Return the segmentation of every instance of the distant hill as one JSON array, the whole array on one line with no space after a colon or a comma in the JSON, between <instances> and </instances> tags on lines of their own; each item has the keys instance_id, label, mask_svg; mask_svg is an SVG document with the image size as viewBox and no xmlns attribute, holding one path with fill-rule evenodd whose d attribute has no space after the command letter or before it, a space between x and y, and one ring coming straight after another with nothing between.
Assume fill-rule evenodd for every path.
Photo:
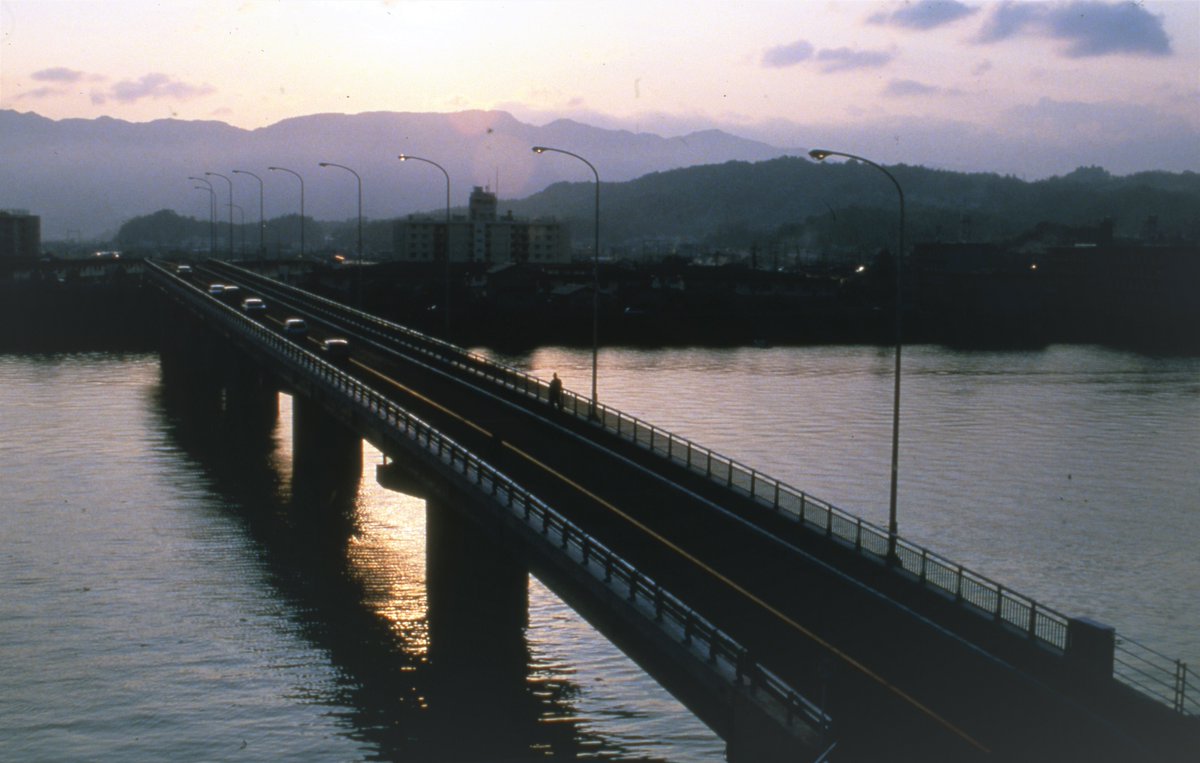
<instances>
[{"instance_id":1,"label":"distant hill","mask_svg":"<svg viewBox=\"0 0 1200 763\"><path fill-rule=\"evenodd\" d=\"M602 246L655 238L677 238L739 247L785 240L793 247L799 241L821 246L884 247L895 241L899 199L894 186L877 169L854 163L824 165L799 157L782 157L754 163L738 161L652 173L629 182L602 184ZM1157 235L1200 240L1200 173L1145 172L1117 178L1099 167L1081 168L1065 176L1030 182L998 174L952 172L909 166L888 167L904 190L907 210L906 230L909 243L921 240L1003 240L1023 233L1044 222L1070 226L1092 226L1111 218L1118 237L1142 236L1152 218ZM563 182L518 201L502 202L500 207L519 216L552 215L572 222L577 237L591 231L594 205L594 184Z\"/></svg>"},{"instance_id":2,"label":"distant hill","mask_svg":"<svg viewBox=\"0 0 1200 763\"><path fill-rule=\"evenodd\" d=\"M241 207L248 222L258 219L259 189L254 178L230 174L234 168L256 173L263 179L266 217L299 213L299 182L287 173L267 171L269 166L287 167L303 176L307 216L337 221L357 215L356 180L342 169L318 167L322 161L347 165L362 176L364 215L368 218L389 218L440 207L445 199L444 179L435 168L414 163L402 166L395 158L403 152L437 161L450 175L452 204L464 205L473 185L490 186L506 198L521 198L559 180L592 178L586 166L571 157L551 154L536 157L530 150L536 143L568 149L587 157L601 169L604 181L629 180L652 172L736 160L757 161L785 155L785 150L713 130L673 138L597 128L563 119L540 127L520 122L506 112L320 114L288 119L261 129L245 130L215 121L160 120L136 124L109 118L52 120L33 114L0 109L0 208L27 209L43 218L43 238L112 236L124 220L165 208L207 219L208 195L187 178L215 171L233 180L234 204ZM221 219L228 219L229 185L220 177L208 177L217 193Z\"/></svg>"}]
</instances>

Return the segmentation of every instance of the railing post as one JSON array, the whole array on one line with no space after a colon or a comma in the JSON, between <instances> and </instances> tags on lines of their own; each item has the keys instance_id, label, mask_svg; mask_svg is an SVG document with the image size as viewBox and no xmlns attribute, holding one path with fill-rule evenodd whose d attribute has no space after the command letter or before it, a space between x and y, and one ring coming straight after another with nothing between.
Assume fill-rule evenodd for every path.
<instances>
[{"instance_id":1,"label":"railing post","mask_svg":"<svg viewBox=\"0 0 1200 763\"><path fill-rule=\"evenodd\" d=\"M1031 638L1032 637L1036 636L1036 622L1037 602L1032 600L1030 602L1030 607L1028 625L1028 632Z\"/></svg>"},{"instance_id":2,"label":"railing post","mask_svg":"<svg viewBox=\"0 0 1200 763\"><path fill-rule=\"evenodd\" d=\"M996 589L997 597L997 601L994 616L997 621L1002 621L1003 619L1002 613L1003 597L1003 586L998 584Z\"/></svg>"},{"instance_id":3,"label":"railing post","mask_svg":"<svg viewBox=\"0 0 1200 763\"><path fill-rule=\"evenodd\" d=\"M861 518L856 518L856 527L855 548L856 552L861 553L862 547L862 522Z\"/></svg>"},{"instance_id":4,"label":"railing post","mask_svg":"<svg viewBox=\"0 0 1200 763\"><path fill-rule=\"evenodd\" d=\"M750 483L750 496L752 499L756 497L756 479L757 475L756 470L752 469L750 474L751 478Z\"/></svg>"},{"instance_id":5,"label":"railing post","mask_svg":"<svg viewBox=\"0 0 1200 763\"><path fill-rule=\"evenodd\" d=\"M805 520L806 508L806 494L802 492L800 494L800 523L803 524Z\"/></svg>"},{"instance_id":6,"label":"railing post","mask_svg":"<svg viewBox=\"0 0 1200 763\"><path fill-rule=\"evenodd\" d=\"M686 458L686 466L690 469L692 465L692 445L691 440L687 441Z\"/></svg>"},{"instance_id":7,"label":"railing post","mask_svg":"<svg viewBox=\"0 0 1200 763\"><path fill-rule=\"evenodd\" d=\"M1174 709L1179 713L1183 713L1185 708L1187 681L1187 664L1177 659L1176 662L1176 680Z\"/></svg>"},{"instance_id":8,"label":"railing post","mask_svg":"<svg viewBox=\"0 0 1200 763\"><path fill-rule=\"evenodd\" d=\"M928 550L922 547L920 574L919 578L922 585L926 584L927 566Z\"/></svg>"}]
</instances>

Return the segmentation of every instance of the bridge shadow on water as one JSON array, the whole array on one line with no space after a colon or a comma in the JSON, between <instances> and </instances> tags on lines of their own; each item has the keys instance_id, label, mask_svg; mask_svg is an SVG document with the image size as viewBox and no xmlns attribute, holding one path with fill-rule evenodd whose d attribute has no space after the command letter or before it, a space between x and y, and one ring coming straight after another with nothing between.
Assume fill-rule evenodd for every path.
<instances>
[{"instance_id":1,"label":"bridge shadow on water","mask_svg":"<svg viewBox=\"0 0 1200 763\"><path fill-rule=\"evenodd\" d=\"M340 676L332 696L322 700L349 708L347 736L374 749L373 759L426 762L573 759L655 761L586 729L573 700L581 690L563 677L539 675L526 637L527 601L497 599L495 586L479 586L479 575L507 575L518 584L501 586L509 598L528 596L527 572L494 550L492 542L441 507L395 493L396 512L424 512L427 535L454 535L453 552L426 555L423 548L364 542L373 520L364 513L361 464L309 472L293 469L287 428L273 416L250 415L218 387L194 384L166 367L153 399L163 432L195 463L197 480L206 480L253 543L277 599L284 603L297 632L327 659ZM396 580L396 567L405 567L405 580Z\"/></svg>"}]
</instances>

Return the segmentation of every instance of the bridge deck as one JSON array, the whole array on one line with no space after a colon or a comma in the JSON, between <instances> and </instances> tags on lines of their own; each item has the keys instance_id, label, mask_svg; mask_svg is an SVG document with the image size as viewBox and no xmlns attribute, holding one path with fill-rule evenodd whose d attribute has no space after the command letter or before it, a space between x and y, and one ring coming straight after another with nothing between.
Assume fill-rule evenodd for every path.
<instances>
[{"instance_id":1,"label":"bridge deck","mask_svg":"<svg viewBox=\"0 0 1200 763\"><path fill-rule=\"evenodd\" d=\"M376 388L486 460L654 578L750 649L761 662L809 697L824 697L838 728L840 759L970 760L977 756L1019 760L1110 760L1172 755L1179 741L1152 711L1136 718L1111 680L1092 684L1061 668L1059 657L988 626L884 567L768 514L753 501L617 437L592 422L559 411L520 392L490 384L427 355L404 354L357 339L347 373ZM275 321L306 310L302 296L277 293L266 298L276 311L260 320ZM324 336L353 334L351 327L311 320L310 344ZM263 284L246 278L242 291L263 294ZM233 281L234 271L223 270L220 278Z\"/></svg>"}]
</instances>

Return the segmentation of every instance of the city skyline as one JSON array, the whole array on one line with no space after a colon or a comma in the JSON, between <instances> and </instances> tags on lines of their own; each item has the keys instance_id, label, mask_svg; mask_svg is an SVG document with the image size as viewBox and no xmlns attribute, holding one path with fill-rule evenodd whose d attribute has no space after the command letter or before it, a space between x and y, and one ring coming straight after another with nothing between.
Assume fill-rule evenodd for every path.
<instances>
[{"instance_id":1,"label":"city skyline","mask_svg":"<svg viewBox=\"0 0 1200 763\"><path fill-rule=\"evenodd\" d=\"M914 3L718 3L328 2L106 3L11 0L0 4L4 67L0 71L0 108L33 112L53 119L109 117L136 122L160 119L217 120L249 130L314 113L505 111L533 125L568 118L601 127L669 136L713 128L784 147L806 148L825 142L887 162L1044 176L1071 168L1047 165L1046 156L1069 151L1065 164L1098 164L1120 173L1147 169L1200 170L1200 4L1190 2Z\"/></svg>"}]
</instances>

